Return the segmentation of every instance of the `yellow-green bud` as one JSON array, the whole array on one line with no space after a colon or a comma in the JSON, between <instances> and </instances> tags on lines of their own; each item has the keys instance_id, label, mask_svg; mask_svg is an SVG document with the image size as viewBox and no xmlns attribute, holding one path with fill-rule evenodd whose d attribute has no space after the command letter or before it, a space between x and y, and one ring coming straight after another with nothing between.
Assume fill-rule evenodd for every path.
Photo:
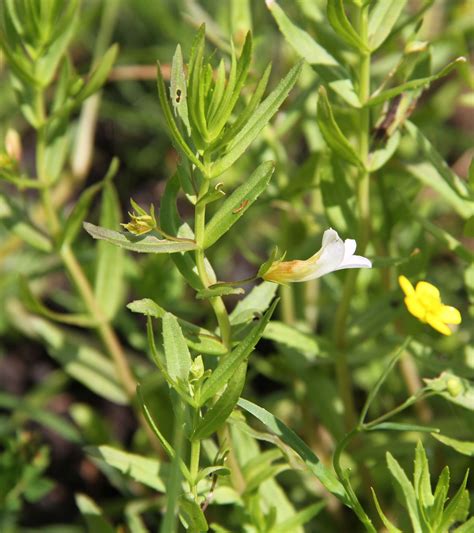
<instances>
[{"instance_id":1,"label":"yellow-green bud","mask_svg":"<svg viewBox=\"0 0 474 533\"><path fill-rule=\"evenodd\" d=\"M456 397L462 392L463 388L462 383L459 378L455 377L453 377L447 380L446 387L448 392L452 397Z\"/></svg>"}]
</instances>

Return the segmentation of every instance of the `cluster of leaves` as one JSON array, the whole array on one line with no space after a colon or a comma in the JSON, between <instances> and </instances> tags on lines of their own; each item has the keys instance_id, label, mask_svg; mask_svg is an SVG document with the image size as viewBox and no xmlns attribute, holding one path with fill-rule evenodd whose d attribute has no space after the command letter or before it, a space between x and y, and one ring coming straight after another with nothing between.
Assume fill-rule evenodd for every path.
<instances>
[{"instance_id":1,"label":"cluster of leaves","mask_svg":"<svg viewBox=\"0 0 474 533\"><path fill-rule=\"evenodd\" d=\"M84 78L76 74L70 49L80 16L78 2L7 0L1 5L1 42L18 108L35 135L33 167L8 146L0 156L0 214L6 282L0 286L6 305L0 316L2 332L13 329L43 345L59 367L23 398L7 393L0 396L0 406L12 414L1 433L6 449L0 456L3 529L20 523L22 500L35 501L52 489L44 474L49 453L36 446L32 462L18 431L31 420L84 449L89 459L121 494L117 512L83 494L75 494L75 503L91 531L114 531L108 515L137 533L159 524L164 533L178 529L178 519L188 531L302 532L304 526L330 532L349 508L368 531L375 531L363 486L372 481L377 494L390 494L375 503L382 523L390 531L409 527L393 496L400 495L414 531L470 531L467 458L474 454L468 431L454 427L443 399L451 402L465 429L473 426L472 342L473 253L464 237L472 237L474 167L467 181L458 176L428 139L454 108L463 83L471 83L456 31L467 37L473 26L456 28L462 14L446 6L446 24L439 36L426 36L422 21L432 2L408 10L401 0L275 2L257 5L237 0L206 6L191 0L178 2L193 23L205 21L190 44L188 31L171 7L139 1L135 4L168 35L167 50L156 55L170 58L177 38L168 28L178 28L184 51L191 43L187 66L179 44L170 65L158 64L157 99L139 87L119 89L121 98L141 105L136 119L106 96L103 113L142 126L161 104L161 130L166 130L180 158L176 167L152 147L151 167L163 168L166 181L159 209L146 210L133 200L129 223L122 223L117 192L126 184L115 158L103 178L85 189L84 174L67 161L83 157L83 135L91 142L91 114L97 119L98 92L109 76L118 47L105 48L119 3L103 6L95 65ZM294 258L314 251L313 243L329 225L358 240L359 253L367 253L380 274L354 272L308 283L303 289L261 283L239 300L230 314L222 297L239 295L279 257L276 250L265 263L266 249L274 244ZM393 281L400 272L411 278L433 277L447 294L457 294L465 325L443 342L403 313ZM69 377L104 399L134 410L137 427L131 445L123 450L98 408L77 402L68 409L73 422L48 411L48 402L69 387ZM392 454L410 455L414 433L431 433L430 450L442 443L459 488L448 503L449 469L444 469L433 494L423 444L417 444L413 485ZM423 114L437 94L429 88L440 79L454 94L440 113ZM387 472L369 468L385 454L395 490L389 490ZM217 276L239 278L242 256L253 276L240 281L219 281ZM415 404L436 412L436 428L425 423L431 416L408 409ZM99 225L86 222L100 192ZM223 60L206 54L206 38L222 50ZM355 410L353 387L367 398L360 415ZM271 90L270 49L279 54L272 74L280 79ZM57 272L64 271L74 284L56 289ZM251 385L257 373L271 384L270 392ZM137 298L123 309L127 286ZM452 276L443 273L441 261L447 256ZM398 363L406 382L406 392L396 375ZM146 330L130 313L146 316ZM126 163L138 169L141 154ZM260 22L252 39L252 18ZM459 139L459 154L470 145ZM99 241L96 247L80 229ZM160 131L156 142L166 147ZM334 451L333 468L326 464ZM427 187L437 195L427 199Z\"/></svg>"}]
</instances>

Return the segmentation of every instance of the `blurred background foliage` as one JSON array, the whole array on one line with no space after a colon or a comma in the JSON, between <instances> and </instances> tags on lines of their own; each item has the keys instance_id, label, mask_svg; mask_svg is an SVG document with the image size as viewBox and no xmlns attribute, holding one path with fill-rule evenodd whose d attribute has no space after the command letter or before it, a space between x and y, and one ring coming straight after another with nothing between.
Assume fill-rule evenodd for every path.
<instances>
[{"instance_id":1,"label":"blurred background foliage","mask_svg":"<svg viewBox=\"0 0 474 533\"><path fill-rule=\"evenodd\" d=\"M76 497L81 492L96 500L116 524L132 524L149 497L160 499L84 452L84 445L113 444L138 453L148 449L124 396L113 388L101 395L102 385L81 368L71 369L54 348L56 340L97 349L97 341L83 328L53 329L25 308L19 275L26 277L52 310L82 310L55 256L40 254L11 235L4 199L13 193L13 187L2 182L0 189L0 510L3 531L83 531L78 505L85 516L89 500ZM299 58L285 40L263 1L126 0L82 1L80 23L70 49L71 60L81 75L115 41L121 50L94 110L85 105L74 113L65 183L69 184L64 208L70 212L82 189L103 179L113 157L121 161L115 180L124 221L131 195L140 205L158 204L167 178L173 173L178 160L169 140L156 95L156 59L167 67L179 41L187 58L196 28L205 21L210 48L218 47L216 55L229 54L229 36L239 48L248 29L252 29L256 47L250 77L256 82L269 61L273 61L271 88ZM373 180L374 201L371 214L374 237L369 256L400 258L399 270L413 280L428 279L439 287L447 302L461 309L464 322L459 334L444 338L407 315L392 265L380 259L377 270L361 274L348 326L350 364L358 407L379 376L387 356L406 333L415 336L412 352L421 377L433 377L447 368L468 379L474 379L473 315L474 295L474 266L443 239L436 238L421 218L454 235L468 252L474 253L474 234L450 202L430 186L430 172L414 138L404 131L396 155ZM292 258L309 256L317 248L323 230L332 224L343 236L351 236L354 194L347 166L329 153L316 123L318 76L307 64L297 85L275 119L226 177L226 189L243 180L262 160L275 159L278 168L268 192L210 255L221 280L243 279L254 273L276 243ZM338 274L283 290L278 320L295 327L315 343L298 350L277 334L268 334L253 357L245 394L284 420L327 462L335 441L344 435L341 406L335 385L330 341L335 308L342 292L343 275ZM162 378L150 372L144 323L124 306L135 298L152 298L170 312L207 327L213 326L207 306L193 298L168 256L126 256L119 308L113 323L135 369L153 394L155 412L166 435L172 435L172 414ZM472 67L468 62L435 83L419 97L411 119L459 176L465 181L473 154L474 90ZM418 40L429 41L433 73L460 55L472 59L474 43L474 8L469 0L408 1L398 32L372 57L372 89L378 86L397 61L407 37L410 17L426 7ZM351 452L356 486L363 481L356 463L369 467L379 498L396 518L399 512L385 464L385 452L390 450L409 471L418 434L377 433ZM324 0L280 1L292 21L305 29L343 63L352 63L354 54L327 25ZM21 165L29 175L34 175L34 134L21 116L10 84L5 58L0 55L0 139L11 128L18 130L22 144ZM443 433L462 440L473 440L474 414L436 397L406 417L441 427ZM434 478L449 463L453 485L458 486L471 460L427 436L424 440ZM321 486L306 474L288 470L277 476L289 500L299 509L321 494ZM351 516L332 501L307 528L308 532L355 529ZM372 409L376 413L388 411L407 397L407 385L397 370L389 378ZM89 276L93 273L96 244L81 231L77 246L79 259ZM340 101L334 107L347 135L353 135L357 127ZM15 197L21 209L34 210L34 193L24 190ZM255 451L244 433L237 436L251 457ZM100 195L88 219L99 219ZM228 510L210 506L217 522ZM143 515L145 524L155 524L153 512ZM238 298L227 298L230 308Z\"/></svg>"}]
</instances>

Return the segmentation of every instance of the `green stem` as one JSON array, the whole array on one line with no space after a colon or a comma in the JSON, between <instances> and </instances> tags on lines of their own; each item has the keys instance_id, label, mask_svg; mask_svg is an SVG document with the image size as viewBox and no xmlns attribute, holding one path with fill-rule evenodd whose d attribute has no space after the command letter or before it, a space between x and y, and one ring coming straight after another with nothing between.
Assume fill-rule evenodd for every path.
<instances>
[{"instance_id":1,"label":"green stem","mask_svg":"<svg viewBox=\"0 0 474 533\"><path fill-rule=\"evenodd\" d=\"M197 203L195 211L195 237L198 248L195 253L196 264L199 276L205 288L209 287L210 283L205 264L205 256L203 247L205 227L206 203ZM231 347L231 326L226 308L222 298L216 297L209 299L219 325L222 342L229 351ZM202 198L207 192L209 188L209 180L204 179L199 193L199 198Z\"/></svg>"},{"instance_id":2,"label":"green stem","mask_svg":"<svg viewBox=\"0 0 474 533\"><path fill-rule=\"evenodd\" d=\"M348 430L356 425L357 421L352 381L347 358L347 347L346 334L350 305L355 289L359 270L355 269L347 273L341 301L336 312L333 334L334 341L337 348L336 371L339 393L344 404L345 422ZM365 166L359 173L357 185L357 197L359 216L358 253L362 255L368 244L370 232L370 175ZM370 112L368 108L362 107L359 114L358 147L360 159L365 164L368 158L370 135ZM370 65L371 59L370 52L361 51L358 70L359 76L359 84L358 93L362 106L370 96ZM358 12L358 30L362 40L367 41L368 23L368 6L361 6Z\"/></svg>"},{"instance_id":3,"label":"green stem","mask_svg":"<svg viewBox=\"0 0 474 533\"><path fill-rule=\"evenodd\" d=\"M136 380L131 371L122 348L115 334L102 310L96 300L91 286L71 248L67 247L63 247L60 253L65 266L89 312L96 322L98 332L117 369L118 376L122 383L126 392L130 399L135 398Z\"/></svg>"},{"instance_id":4,"label":"green stem","mask_svg":"<svg viewBox=\"0 0 474 533\"><path fill-rule=\"evenodd\" d=\"M358 426L348 433L338 444L334 453L333 460L333 466L340 481L344 487L351 501L353 510L366 529L371 533L376 533L376 530L373 525L371 520L360 503L350 483L348 474L343 471L341 464L341 457L344 450L353 439L358 436L363 429L361 426Z\"/></svg>"},{"instance_id":5,"label":"green stem","mask_svg":"<svg viewBox=\"0 0 474 533\"><path fill-rule=\"evenodd\" d=\"M196 481L199 471L200 454L201 442L199 439L191 441L190 464L190 472L193 485L192 489L194 498L197 502L198 493L197 495L197 485Z\"/></svg>"}]
</instances>

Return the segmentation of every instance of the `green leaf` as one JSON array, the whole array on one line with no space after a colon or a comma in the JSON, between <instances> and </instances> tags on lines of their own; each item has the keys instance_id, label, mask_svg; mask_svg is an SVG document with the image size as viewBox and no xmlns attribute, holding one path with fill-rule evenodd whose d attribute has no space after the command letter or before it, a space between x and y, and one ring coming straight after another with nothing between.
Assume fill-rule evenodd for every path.
<instances>
[{"instance_id":1,"label":"green leaf","mask_svg":"<svg viewBox=\"0 0 474 533\"><path fill-rule=\"evenodd\" d=\"M368 43L371 51L375 51L386 39L389 35L393 27L397 21L405 6L407 0L378 0L375 6L371 11L369 16L368 35Z\"/></svg>"},{"instance_id":2,"label":"green leaf","mask_svg":"<svg viewBox=\"0 0 474 533\"><path fill-rule=\"evenodd\" d=\"M102 227L94 225L85 221L82 226L93 238L102 240L128 250L143 253L175 253L185 251L194 250L198 247L195 242L187 239L172 241L164 239L160 239L154 236L148 235L143 237L139 237L128 233L122 233Z\"/></svg>"},{"instance_id":3,"label":"green leaf","mask_svg":"<svg viewBox=\"0 0 474 533\"><path fill-rule=\"evenodd\" d=\"M430 222L425 216L421 216L417 211L411 209L411 215L419 224L437 240L463 260L467 261L470 265L474 260L474 253L444 229Z\"/></svg>"},{"instance_id":4,"label":"green leaf","mask_svg":"<svg viewBox=\"0 0 474 533\"><path fill-rule=\"evenodd\" d=\"M204 514L200 507L194 500L190 500L184 497L182 497L179 502L179 509L183 516L189 527L189 531L201 532L205 532L209 530L208 524Z\"/></svg>"},{"instance_id":5,"label":"green leaf","mask_svg":"<svg viewBox=\"0 0 474 533\"><path fill-rule=\"evenodd\" d=\"M124 250L101 239L97 246L97 251L95 261L95 270L94 291L96 298L100 305L106 317L111 320L115 317L122 305L125 291L124 277L125 265L125 257ZM114 186L111 182L106 182L102 196L100 222L102 227L110 228L117 227L120 221L120 209L118 196Z\"/></svg>"},{"instance_id":6,"label":"green leaf","mask_svg":"<svg viewBox=\"0 0 474 533\"><path fill-rule=\"evenodd\" d=\"M358 155L339 127L335 119L324 87L320 87L316 119L320 130L329 147L338 155L347 161L357 166L361 167L362 163Z\"/></svg>"},{"instance_id":7,"label":"green leaf","mask_svg":"<svg viewBox=\"0 0 474 533\"><path fill-rule=\"evenodd\" d=\"M197 292L196 297L198 299L207 299L216 297L221 296L234 295L245 294L244 288L236 287L222 283L223 284L216 284L206 289L202 289Z\"/></svg>"},{"instance_id":8,"label":"green leaf","mask_svg":"<svg viewBox=\"0 0 474 533\"><path fill-rule=\"evenodd\" d=\"M465 181L455 174L436 150L431 143L415 125L408 120L405 124L405 128L411 138L416 144L425 158L424 162L412 165L407 165L408 170L425 185L431 187L443 197L462 217L466 219L474 215L474 196Z\"/></svg>"},{"instance_id":9,"label":"green leaf","mask_svg":"<svg viewBox=\"0 0 474 533\"><path fill-rule=\"evenodd\" d=\"M164 477L163 467L164 465L155 459L145 457L127 452L106 445L95 447L86 447L85 450L89 456L104 462L122 473L138 482L150 487L159 492L166 493L166 480L162 478Z\"/></svg>"},{"instance_id":10,"label":"green leaf","mask_svg":"<svg viewBox=\"0 0 474 533\"><path fill-rule=\"evenodd\" d=\"M378 148L369 154L367 167L369 172L374 172L378 170L384 166L391 158L397 149L401 138L400 132L395 130L395 133L390 136L386 144L382 148Z\"/></svg>"},{"instance_id":11,"label":"green leaf","mask_svg":"<svg viewBox=\"0 0 474 533\"><path fill-rule=\"evenodd\" d=\"M429 514L430 514L430 522L435 524L440 522L442 519L443 511L447 496L449 488L450 476L449 467L445 466L442 471L438 479L434 494L434 502Z\"/></svg>"},{"instance_id":12,"label":"green leaf","mask_svg":"<svg viewBox=\"0 0 474 533\"><path fill-rule=\"evenodd\" d=\"M109 359L88 343L86 339L65 328L60 328L41 318L21 313L17 310L15 323L20 330L29 336L39 337L45 342L49 355L55 359L63 368L66 373L81 383L87 388L100 396L118 404L124 405L129 402L117 373L115 366Z\"/></svg>"},{"instance_id":13,"label":"green leaf","mask_svg":"<svg viewBox=\"0 0 474 533\"><path fill-rule=\"evenodd\" d=\"M361 38L358 33L353 27L347 17L344 8L343 0L333 0L327 2L327 14L329 22L337 34L349 44L358 50L367 52L370 50Z\"/></svg>"},{"instance_id":14,"label":"green leaf","mask_svg":"<svg viewBox=\"0 0 474 533\"><path fill-rule=\"evenodd\" d=\"M200 405L203 405L208 401L222 389L224 384L230 381L241 364L250 356L268 323L279 300L275 300L263 317L258 322L234 350L221 359L217 367L212 373L208 380L204 382L199 399Z\"/></svg>"},{"instance_id":15,"label":"green leaf","mask_svg":"<svg viewBox=\"0 0 474 533\"><path fill-rule=\"evenodd\" d=\"M326 503L323 501L308 506L302 510L297 512L291 517L283 521L272 527L271 532L274 533L286 533L295 529L307 523L319 514L321 510L325 507Z\"/></svg>"},{"instance_id":16,"label":"green leaf","mask_svg":"<svg viewBox=\"0 0 474 533\"><path fill-rule=\"evenodd\" d=\"M60 61L66 54L67 49L76 31L79 19L78 0L72 0L64 6L64 11L59 22L55 21L56 23L55 34L50 43L46 48L45 53L39 57L35 64L35 75L43 87L50 85Z\"/></svg>"},{"instance_id":17,"label":"green leaf","mask_svg":"<svg viewBox=\"0 0 474 533\"><path fill-rule=\"evenodd\" d=\"M380 431L384 430L395 431L400 431L404 432L408 431L425 432L439 432L439 429L434 427L430 427L413 424L406 423L384 422L366 429L368 431Z\"/></svg>"},{"instance_id":18,"label":"green leaf","mask_svg":"<svg viewBox=\"0 0 474 533\"><path fill-rule=\"evenodd\" d=\"M223 203L215 214L208 223L205 228L204 241L204 248L210 247L238 221L266 188L274 171L274 162L268 161L261 164L244 183L239 186Z\"/></svg>"},{"instance_id":19,"label":"green leaf","mask_svg":"<svg viewBox=\"0 0 474 533\"><path fill-rule=\"evenodd\" d=\"M31 246L43 252L51 252L53 248L51 241L37 229L28 223L21 221L17 221L12 219L12 221L7 223L7 225L16 236Z\"/></svg>"},{"instance_id":20,"label":"green leaf","mask_svg":"<svg viewBox=\"0 0 474 533\"><path fill-rule=\"evenodd\" d=\"M96 195L101 189L103 186L103 182L98 183L93 185L84 190L75 205L72 211L67 218L59 243L59 247L60 247L72 244L80 230L83 222L89 210L92 201Z\"/></svg>"},{"instance_id":21,"label":"green leaf","mask_svg":"<svg viewBox=\"0 0 474 533\"><path fill-rule=\"evenodd\" d=\"M177 318L169 313L165 313L162 319L163 325L163 339L167 370L171 379L185 383L188 382L190 366L192 362L190 354L180 327Z\"/></svg>"},{"instance_id":22,"label":"green leaf","mask_svg":"<svg viewBox=\"0 0 474 533\"><path fill-rule=\"evenodd\" d=\"M385 515L382 510L378 500L375 492L373 488L371 486L371 490L376 508L380 518L387 529L388 533L403 533L402 530L398 529Z\"/></svg>"},{"instance_id":23,"label":"green leaf","mask_svg":"<svg viewBox=\"0 0 474 533\"><path fill-rule=\"evenodd\" d=\"M170 97L174 110L183 122L187 130L189 137L191 134L191 129L188 116L187 95L186 80L184 70L182 53L180 45L178 44L172 61L170 85Z\"/></svg>"},{"instance_id":24,"label":"green leaf","mask_svg":"<svg viewBox=\"0 0 474 533\"><path fill-rule=\"evenodd\" d=\"M277 2L271 2L268 6L280 29L288 43L293 47L298 55L306 60L309 64L313 65L315 69L328 86L352 106L358 108L362 106L353 84L349 73L338 63L336 59L332 56L311 37L308 33L297 26L289 19Z\"/></svg>"},{"instance_id":25,"label":"green leaf","mask_svg":"<svg viewBox=\"0 0 474 533\"><path fill-rule=\"evenodd\" d=\"M172 113L166 94L165 84L162 76L160 63L158 61L157 76L157 85L159 98L162 110L173 142L178 150L182 151L191 162L205 174L206 170L184 139L175 122Z\"/></svg>"},{"instance_id":26,"label":"green leaf","mask_svg":"<svg viewBox=\"0 0 474 533\"><path fill-rule=\"evenodd\" d=\"M142 394L140 384L137 387L137 401L141 408L144 416L153 432L157 437L166 452L171 459L175 459L175 451L161 432L155 422L150 411L145 402ZM192 485L192 478L188 468L180 458L179 460L179 467L185 479Z\"/></svg>"},{"instance_id":27,"label":"green leaf","mask_svg":"<svg viewBox=\"0 0 474 533\"><path fill-rule=\"evenodd\" d=\"M434 498L432 492L430 478L429 466L425 451L421 440L419 440L416 447L414 470L414 485L415 491L423 513L423 510L432 506L434 502ZM436 436L436 433L432 433L433 436Z\"/></svg>"},{"instance_id":28,"label":"green leaf","mask_svg":"<svg viewBox=\"0 0 474 533\"><path fill-rule=\"evenodd\" d=\"M423 532L418 511L417 500L414 488L413 487L404 471L399 464L391 454L387 451L386 456L387 463L395 486L403 496L411 521L414 533L423 533Z\"/></svg>"},{"instance_id":29,"label":"green leaf","mask_svg":"<svg viewBox=\"0 0 474 533\"><path fill-rule=\"evenodd\" d=\"M259 420L272 432L276 435L302 458L309 469L320 481L326 488L330 492L339 498L347 505L351 507L350 501L343 486L338 480L334 472L322 464L318 458L308 446L289 428L279 419L261 407L247 400L241 398L238 403L238 406L253 415Z\"/></svg>"},{"instance_id":30,"label":"green leaf","mask_svg":"<svg viewBox=\"0 0 474 533\"><path fill-rule=\"evenodd\" d=\"M436 392L447 400L474 412L474 385L468 380L457 376L449 372L442 372L438 377L431 379L426 378L423 380L431 390Z\"/></svg>"},{"instance_id":31,"label":"green leaf","mask_svg":"<svg viewBox=\"0 0 474 533\"><path fill-rule=\"evenodd\" d=\"M262 336L264 338L269 339L295 350L305 355L308 359L312 360L317 356L326 356L321 351L318 340L315 336L310 334L299 331L296 327L289 325L279 321L271 321L267 326Z\"/></svg>"},{"instance_id":32,"label":"green leaf","mask_svg":"<svg viewBox=\"0 0 474 533\"><path fill-rule=\"evenodd\" d=\"M234 326L251 321L254 317L264 313L268 308L276 293L278 287L276 284L269 282L263 282L253 288L247 296L238 302L236 306L230 315L230 323Z\"/></svg>"},{"instance_id":33,"label":"green leaf","mask_svg":"<svg viewBox=\"0 0 474 533\"><path fill-rule=\"evenodd\" d=\"M247 363L244 361L238 368L228 383L226 388L214 405L210 407L204 416L199 422L195 428L190 440L201 440L210 436L222 426L231 414L244 388L247 368Z\"/></svg>"},{"instance_id":34,"label":"green leaf","mask_svg":"<svg viewBox=\"0 0 474 533\"><path fill-rule=\"evenodd\" d=\"M60 322L66 324L82 327L92 327L97 324L93 318L86 314L70 314L53 311L47 308L34 294L30 288L26 279L22 277L20 279L20 290L22 299L29 310L53 321Z\"/></svg>"},{"instance_id":35,"label":"green leaf","mask_svg":"<svg viewBox=\"0 0 474 533\"><path fill-rule=\"evenodd\" d=\"M443 517L438 531L448 531L451 525L456 521L465 520L469 511L469 502L470 504L469 494L466 490L466 486L469 474L469 470L467 470L462 483L458 490L449 503L443 512Z\"/></svg>"},{"instance_id":36,"label":"green leaf","mask_svg":"<svg viewBox=\"0 0 474 533\"><path fill-rule=\"evenodd\" d=\"M177 208L177 198L180 188L179 176L175 173L167 182L163 196L161 201L160 218L163 230L169 235L178 236L184 228L181 221ZM197 273L195 263L190 253L177 253L170 256L180 272L192 288L199 290L204 288L202 282Z\"/></svg>"},{"instance_id":37,"label":"green leaf","mask_svg":"<svg viewBox=\"0 0 474 533\"><path fill-rule=\"evenodd\" d=\"M118 45L114 44L109 48L101 58L98 64L93 69L89 76L88 80L75 97L75 101L76 105L80 103L100 89L105 82L113 65L114 64L119 50Z\"/></svg>"},{"instance_id":38,"label":"green leaf","mask_svg":"<svg viewBox=\"0 0 474 533\"><path fill-rule=\"evenodd\" d=\"M380 104L408 90L414 90L427 87L434 81L449 74L452 70L460 64L466 62L465 57L460 57L449 64L436 74L422 78L408 81L400 85L371 96L365 105L368 106L372 106Z\"/></svg>"},{"instance_id":39,"label":"green leaf","mask_svg":"<svg viewBox=\"0 0 474 533\"><path fill-rule=\"evenodd\" d=\"M432 436L444 444L454 449L458 452L465 455L470 456L474 456L474 441L463 441L434 433L433 432Z\"/></svg>"},{"instance_id":40,"label":"green leaf","mask_svg":"<svg viewBox=\"0 0 474 533\"><path fill-rule=\"evenodd\" d=\"M230 168L233 164L246 150L279 109L298 79L302 66L301 61L290 70L290 71L280 82L275 89L257 108L248 121L237 134L227 147L225 155L212 165L211 173L208 177L215 178Z\"/></svg>"},{"instance_id":41,"label":"green leaf","mask_svg":"<svg viewBox=\"0 0 474 533\"><path fill-rule=\"evenodd\" d=\"M244 110L238 114L235 121L225 132L221 140L219 140L219 145L224 145L233 139L242 128L250 119L257 107L260 103L268 83L271 71L271 63L266 68L251 96L250 100Z\"/></svg>"},{"instance_id":42,"label":"green leaf","mask_svg":"<svg viewBox=\"0 0 474 533\"><path fill-rule=\"evenodd\" d=\"M91 498L83 494L76 494L75 500L76 504L80 511L82 516L85 520L88 533L113 533L116 531L109 522L105 518L102 511Z\"/></svg>"},{"instance_id":43,"label":"green leaf","mask_svg":"<svg viewBox=\"0 0 474 533\"><path fill-rule=\"evenodd\" d=\"M187 345L194 350L200 353L219 356L227 354L227 350L218 337L217 337L208 330L178 318L179 324L184 334ZM141 300L137 300L130 303L127 306L132 312L141 313L145 315L157 318L162 318L167 312L152 300L146 298Z\"/></svg>"},{"instance_id":44,"label":"green leaf","mask_svg":"<svg viewBox=\"0 0 474 533\"><path fill-rule=\"evenodd\" d=\"M227 87L221 103L217 108L217 112L215 118L209 123L210 137L211 142L218 136L229 119L239 97L246 80L251 62L253 45L251 33L248 31L242 50L242 52L236 67L235 83L231 87Z\"/></svg>"},{"instance_id":45,"label":"green leaf","mask_svg":"<svg viewBox=\"0 0 474 533\"><path fill-rule=\"evenodd\" d=\"M454 529L452 533L471 533L474 529L474 517L471 517L463 524Z\"/></svg>"}]
</instances>

